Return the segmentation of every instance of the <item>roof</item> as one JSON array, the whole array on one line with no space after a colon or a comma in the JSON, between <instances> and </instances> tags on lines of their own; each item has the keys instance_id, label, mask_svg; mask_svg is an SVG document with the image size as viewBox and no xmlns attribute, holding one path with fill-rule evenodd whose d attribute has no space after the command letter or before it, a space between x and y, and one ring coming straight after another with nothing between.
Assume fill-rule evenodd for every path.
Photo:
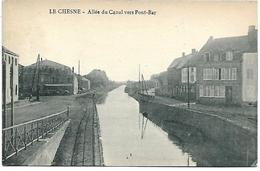
<instances>
[{"instance_id":1,"label":"roof","mask_svg":"<svg viewBox=\"0 0 260 171\"><path fill-rule=\"evenodd\" d=\"M2 52L6 53L19 57L19 55L9 50L3 46L2 47Z\"/></svg>"},{"instance_id":2,"label":"roof","mask_svg":"<svg viewBox=\"0 0 260 171\"><path fill-rule=\"evenodd\" d=\"M172 62L168 68L168 69L170 68L174 68L179 69L184 67L187 66L188 62L189 64L193 64L193 61L194 63L197 56L198 56L198 52L194 52L196 53L193 53L186 55L182 57L177 58Z\"/></svg>"},{"instance_id":3,"label":"roof","mask_svg":"<svg viewBox=\"0 0 260 171\"><path fill-rule=\"evenodd\" d=\"M204 52L209 50L214 52L215 51L226 51L231 50L243 52L257 52L257 30L253 30L255 31L247 35L241 36L230 37L218 38L214 39L211 37L210 37L205 45L201 48L200 52Z\"/></svg>"},{"instance_id":4,"label":"roof","mask_svg":"<svg viewBox=\"0 0 260 171\"><path fill-rule=\"evenodd\" d=\"M41 66L46 66L57 69L69 69L70 71L70 67L67 66L53 61L45 59L45 60L40 61L40 66L43 67ZM36 63L32 64L27 67L35 67L36 65Z\"/></svg>"}]
</instances>

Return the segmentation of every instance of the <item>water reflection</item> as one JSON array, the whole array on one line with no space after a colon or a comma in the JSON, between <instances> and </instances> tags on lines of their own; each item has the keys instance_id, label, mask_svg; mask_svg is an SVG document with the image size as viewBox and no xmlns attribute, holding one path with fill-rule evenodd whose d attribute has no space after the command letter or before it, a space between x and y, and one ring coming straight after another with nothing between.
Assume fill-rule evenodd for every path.
<instances>
[{"instance_id":1,"label":"water reflection","mask_svg":"<svg viewBox=\"0 0 260 171\"><path fill-rule=\"evenodd\" d=\"M139 130L140 128L140 114L142 118L141 136L141 140L142 138L143 140L145 131L147 124L148 120L147 115L147 113L143 113L142 115L140 112L139 117Z\"/></svg>"},{"instance_id":2,"label":"water reflection","mask_svg":"<svg viewBox=\"0 0 260 171\"><path fill-rule=\"evenodd\" d=\"M106 166L189 166L196 166L196 162L194 162L192 155L188 155L188 153L183 151L180 147L172 142L167 132L150 120L149 115L144 114L140 114L138 102L124 92L124 85L110 92L107 97L105 103L97 105L100 122L102 140L104 160Z\"/></svg>"},{"instance_id":3,"label":"water reflection","mask_svg":"<svg viewBox=\"0 0 260 171\"><path fill-rule=\"evenodd\" d=\"M249 163L248 159L246 156L232 152L228 149L224 147L221 143L214 141L207 137L199 130L191 126L169 120L162 120L159 115L151 115L146 111L152 112L154 111L149 110L141 104L139 107L140 113L146 113L147 117L151 122L155 124L168 134L168 138L174 145L178 146L181 151L188 154L187 165L190 165L190 158L199 166L247 166ZM221 142L224 143L226 142Z\"/></svg>"}]
</instances>

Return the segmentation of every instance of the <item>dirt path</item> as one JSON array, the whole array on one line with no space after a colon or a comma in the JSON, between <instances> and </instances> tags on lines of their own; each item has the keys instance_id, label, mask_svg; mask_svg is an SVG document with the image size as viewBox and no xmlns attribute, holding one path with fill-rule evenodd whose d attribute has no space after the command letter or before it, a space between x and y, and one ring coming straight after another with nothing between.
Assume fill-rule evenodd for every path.
<instances>
[{"instance_id":1,"label":"dirt path","mask_svg":"<svg viewBox=\"0 0 260 171\"><path fill-rule=\"evenodd\" d=\"M103 165L102 146L100 142L99 135L99 123L96 111L96 108L93 102L92 98L85 96L81 97L75 98L75 100L71 107L71 114L70 116L71 122L67 129L58 149L56 155L54 159L53 165L66 166L99 166Z\"/></svg>"}]
</instances>

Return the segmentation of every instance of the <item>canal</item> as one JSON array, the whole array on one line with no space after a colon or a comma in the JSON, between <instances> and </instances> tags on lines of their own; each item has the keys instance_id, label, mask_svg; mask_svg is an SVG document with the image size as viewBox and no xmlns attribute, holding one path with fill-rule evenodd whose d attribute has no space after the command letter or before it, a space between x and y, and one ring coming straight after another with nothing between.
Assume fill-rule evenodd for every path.
<instances>
[{"instance_id":1,"label":"canal","mask_svg":"<svg viewBox=\"0 0 260 171\"><path fill-rule=\"evenodd\" d=\"M110 92L103 103L97 106L100 122L103 149L104 161L106 166L179 166L196 165L196 163L192 161L192 157L169 139L167 133L159 127L139 113L139 105L137 101L124 92L124 86L122 86Z\"/></svg>"},{"instance_id":2,"label":"canal","mask_svg":"<svg viewBox=\"0 0 260 171\"><path fill-rule=\"evenodd\" d=\"M135 99L131 97L126 93L124 91L125 86L122 86L108 93L105 100L100 104L97 105L100 122L103 150L104 162L106 166L234 166L245 165L244 159L231 153L203 135L200 131L186 125L180 125L171 121L164 120L163 121L158 118L148 117L139 112L144 110Z\"/></svg>"}]
</instances>

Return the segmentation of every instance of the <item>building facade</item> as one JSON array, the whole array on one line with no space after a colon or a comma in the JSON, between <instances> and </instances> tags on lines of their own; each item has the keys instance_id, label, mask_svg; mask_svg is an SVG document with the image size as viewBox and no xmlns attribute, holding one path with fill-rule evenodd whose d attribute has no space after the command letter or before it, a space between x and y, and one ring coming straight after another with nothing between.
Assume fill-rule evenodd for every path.
<instances>
[{"instance_id":1,"label":"building facade","mask_svg":"<svg viewBox=\"0 0 260 171\"><path fill-rule=\"evenodd\" d=\"M242 57L242 99L243 103L255 103L257 100L257 76L258 70L257 72L258 67L257 66L258 62L257 57L257 53L244 53Z\"/></svg>"},{"instance_id":2,"label":"building facade","mask_svg":"<svg viewBox=\"0 0 260 171\"><path fill-rule=\"evenodd\" d=\"M35 95L37 90L37 85L39 85L39 91L40 95L56 95L77 94L78 92L78 80L76 75L74 72L74 68L70 69L70 67L51 61L46 59L47 60L40 60L39 63L35 63L31 65L24 67L23 74L23 93L25 96L29 96L31 94ZM36 69L38 64L38 66L38 70Z\"/></svg>"},{"instance_id":3,"label":"building facade","mask_svg":"<svg viewBox=\"0 0 260 171\"><path fill-rule=\"evenodd\" d=\"M197 72L198 83L197 90L197 98L198 102L202 103L213 104L241 105L244 101L243 96L243 88L247 87L242 85L244 81L242 66L247 67L252 61L247 61L246 57L247 58L252 55L246 53L257 53L257 31L253 25L249 27L248 35L242 36L213 39L211 36L209 39L199 52L199 57L197 67L198 67ZM251 59L254 61L256 59Z\"/></svg>"},{"instance_id":4,"label":"building facade","mask_svg":"<svg viewBox=\"0 0 260 171\"><path fill-rule=\"evenodd\" d=\"M13 100L16 101L18 100L19 91L18 72L19 56L15 53L2 46L2 85L3 83L2 89L3 87L2 93L5 94L7 104L11 102L11 84L13 84ZM2 96L3 98L5 97L3 96ZM5 86L5 90L4 88Z\"/></svg>"},{"instance_id":5,"label":"building facade","mask_svg":"<svg viewBox=\"0 0 260 171\"><path fill-rule=\"evenodd\" d=\"M157 77L156 79L158 80L157 84L157 88L155 90L155 95L162 96L169 96L168 85L168 81L167 76L168 78L167 71L164 72L160 73Z\"/></svg>"},{"instance_id":6,"label":"building facade","mask_svg":"<svg viewBox=\"0 0 260 171\"><path fill-rule=\"evenodd\" d=\"M170 66L168 68L168 88L169 92L171 95L171 97L182 100L186 101L191 100L196 100L196 91L197 75L197 71L196 64L198 52L194 49L193 48L190 54L186 55L183 52L182 56L174 60Z\"/></svg>"},{"instance_id":7,"label":"building facade","mask_svg":"<svg viewBox=\"0 0 260 171\"><path fill-rule=\"evenodd\" d=\"M89 80L86 78L78 74L77 73L78 85L79 93L82 93L87 91L90 90L90 85L91 87L90 83L90 80Z\"/></svg>"}]
</instances>

